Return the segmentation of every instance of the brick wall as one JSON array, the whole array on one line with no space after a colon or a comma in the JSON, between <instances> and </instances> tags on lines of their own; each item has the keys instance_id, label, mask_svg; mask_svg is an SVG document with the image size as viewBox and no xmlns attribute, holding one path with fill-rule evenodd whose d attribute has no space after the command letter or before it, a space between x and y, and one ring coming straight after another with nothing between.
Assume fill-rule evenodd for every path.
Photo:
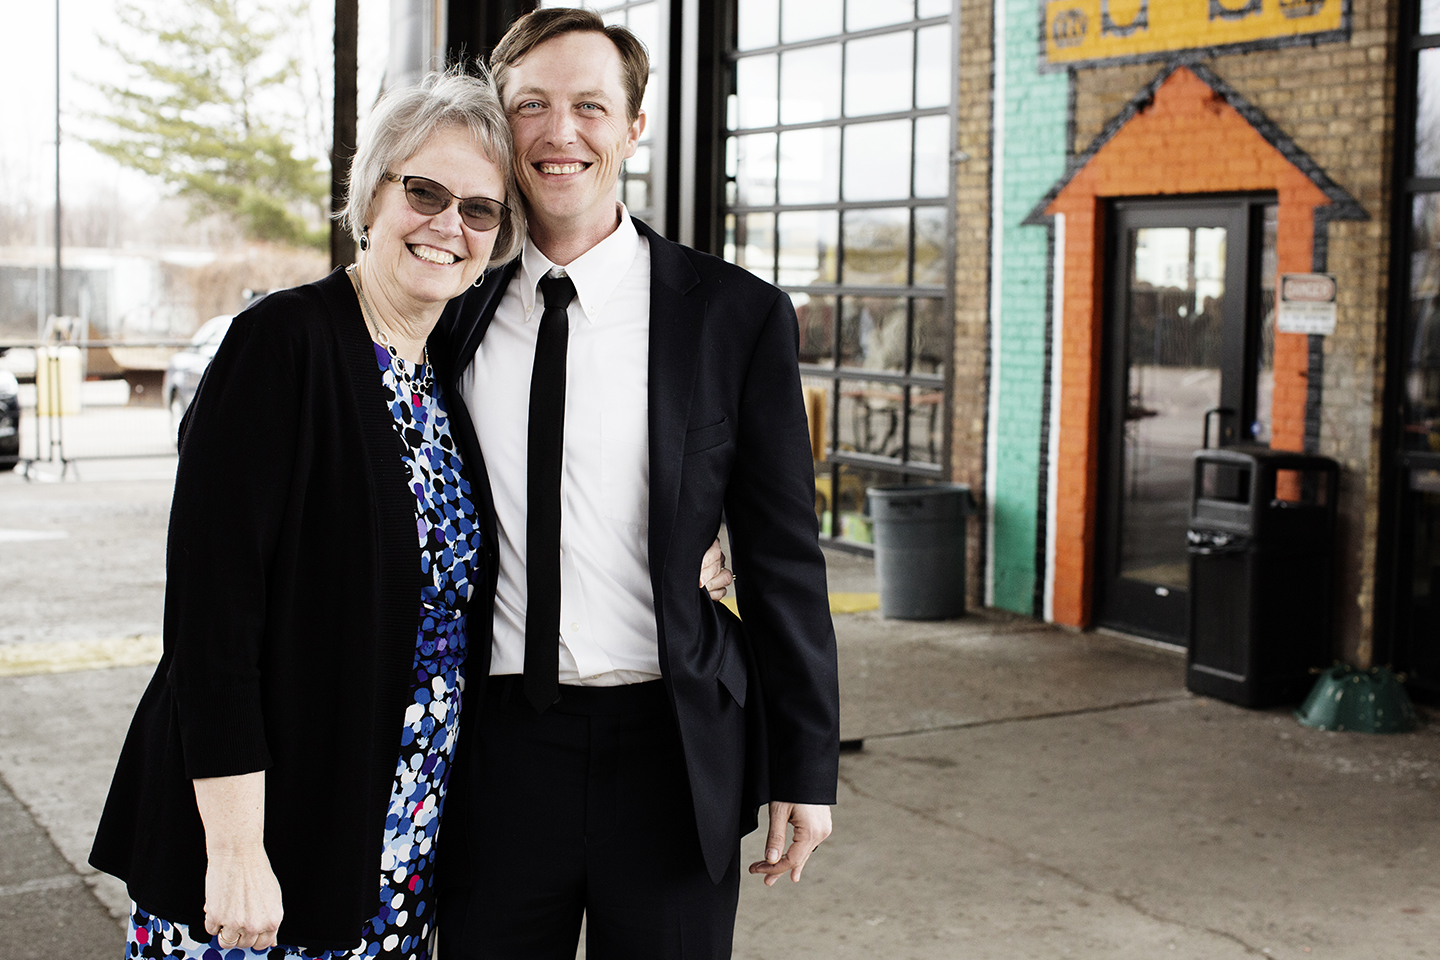
<instances>
[{"instance_id":1,"label":"brick wall","mask_svg":"<svg viewBox=\"0 0 1440 960\"><path fill-rule=\"evenodd\" d=\"M969 157L957 165L955 307L951 479L969 484L981 502L982 512L969 526L967 586L968 601L973 608L983 602L982 574L986 561L983 523L986 437L990 247L990 143L992 76L992 0L960 0L960 60L958 68L957 147Z\"/></svg>"},{"instance_id":2,"label":"brick wall","mask_svg":"<svg viewBox=\"0 0 1440 960\"><path fill-rule=\"evenodd\" d=\"M1069 85L1065 73L1040 73L1037 56L1039 23L1032 0L1005 0L1004 112L995 174L1001 181L999 212L991 228L998 231L1000 265L997 289L992 289L993 342L999 346L991 358L991 388L995 395L988 427L992 435L989 494L993 505L992 603L998 607L1029 615L1036 611L1037 539L1043 544L1041 497L1045 479L1045 440L1048 337L1049 268L1052 256L1048 226L1022 224L1029 213L1065 171Z\"/></svg>"}]
</instances>

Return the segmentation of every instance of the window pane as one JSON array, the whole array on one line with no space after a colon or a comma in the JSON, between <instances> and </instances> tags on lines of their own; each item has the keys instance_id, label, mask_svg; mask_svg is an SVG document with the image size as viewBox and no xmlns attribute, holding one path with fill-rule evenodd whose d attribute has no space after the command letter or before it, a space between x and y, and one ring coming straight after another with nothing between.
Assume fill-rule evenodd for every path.
<instances>
[{"instance_id":1,"label":"window pane","mask_svg":"<svg viewBox=\"0 0 1440 960\"><path fill-rule=\"evenodd\" d=\"M940 16L948 16L951 12L952 0L918 0L917 17L922 19Z\"/></svg>"},{"instance_id":2,"label":"window pane","mask_svg":"<svg viewBox=\"0 0 1440 960\"><path fill-rule=\"evenodd\" d=\"M1420 51L1418 64L1415 166L1414 172L1416 176L1440 176L1440 48L1431 48Z\"/></svg>"},{"instance_id":3,"label":"window pane","mask_svg":"<svg viewBox=\"0 0 1440 960\"><path fill-rule=\"evenodd\" d=\"M839 449L879 456L900 458L903 447L902 424L904 397L904 386L874 381L840 381L839 393L840 403L839 416L834 428Z\"/></svg>"},{"instance_id":4,"label":"window pane","mask_svg":"<svg viewBox=\"0 0 1440 960\"><path fill-rule=\"evenodd\" d=\"M909 211L904 208L847 211L844 216L844 282L848 285L902 285L906 283L909 223Z\"/></svg>"},{"instance_id":5,"label":"window pane","mask_svg":"<svg viewBox=\"0 0 1440 960\"><path fill-rule=\"evenodd\" d=\"M944 392L940 387L914 386L910 388L909 437L906 459L926 463L940 463L943 450L943 414Z\"/></svg>"},{"instance_id":6,"label":"window pane","mask_svg":"<svg viewBox=\"0 0 1440 960\"><path fill-rule=\"evenodd\" d=\"M1409 364L1405 374L1405 401L1404 446L1409 449L1432 451L1440 448L1440 193L1416 196L1413 204L1410 307L1404 352Z\"/></svg>"},{"instance_id":7,"label":"window pane","mask_svg":"<svg viewBox=\"0 0 1440 960\"><path fill-rule=\"evenodd\" d=\"M844 199L853 201L903 199L910 196L911 124L908 119L873 123L857 124L846 127L843 178Z\"/></svg>"},{"instance_id":8,"label":"window pane","mask_svg":"<svg viewBox=\"0 0 1440 960\"><path fill-rule=\"evenodd\" d=\"M946 197L949 193L951 174L950 152L951 148L950 119L946 116L919 117L915 122L915 197Z\"/></svg>"},{"instance_id":9,"label":"window pane","mask_svg":"<svg viewBox=\"0 0 1440 960\"><path fill-rule=\"evenodd\" d=\"M778 42L778 0L738 0L737 21L738 47L741 51L773 46Z\"/></svg>"},{"instance_id":10,"label":"window pane","mask_svg":"<svg viewBox=\"0 0 1440 960\"><path fill-rule=\"evenodd\" d=\"M913 34L908 31L848 42L846 46L845 85L845 112L848 117L909 110L912 102L913 68Z\"/></svg>"},{"instance_id":11,"label":"window pane","mask_svg":"<svg viewBox=\"0 0 1440 960\"><path fill-rule=\"evenodd\" d=\"M840 114L841 66L841 50L839 44L788 51L780 56L781 84L780 122L785 124L804 123L838 118Z\"/></svg>"},{"instance_id":12,"label":"window pane","mask_svg":"<svg viewBox=\"0 0 1440 960\"><path fill-rule=\"evenodd\" d=\"M929 207L915 209L914 230L914 284L919 285L943 285L946 280L947 265L946 258L946 230L947 222L946 211L942 208Z\"/></svg>"},{"instance_id":13,"label":"window pane","mask_svg":"<svg viewBox=\"0 0 1440 960\"><path fill-rule=\"evenodd\" d=\"M949 104L951 97L951 42L949 25L940 25L917 30L917 62L916 107L921 108L941 107Z\"/></svg>"},{"instance_id":14,"label":"window pane","mask_svg":"<svg viewBox=\"0 0 1440 960\"><path fill-rule=\"evenodd\" d=\"M912 373L943 375L945 370L950 324L944 310L944 301L940 299L921 298L914 301L914 327L912 335Z\"/></svg>"},{"instance_id":15,"label":"window pane","mask_svg":"<svg viewBox=\"0 0 1440 960\"><path fill-rule=\"evenodd\" d=\"M1265 207L1263 213L1261 261L1260 270L1260 311L1261 323L1256 360L1256 419L1251 428L1253 440L1269 444L1272 436L1272 422L1274 375L1275 297L1278 268L1278 205L1270 204Z\"/></svg>"},{"instance_id":16,"label":"window pane","mask_svg":"<svg viewBox=\"0 0 1440 960\"><path fill-rule=\"evenodd\" d=\"M904 372L907 331L907 300L903 297L843 297L842 302L841 327L841 362L843 366L894 372Z\"/></svg>"},{"instance_id":17,"label":"window pane","mask_svg":"<svg viewBox=\"0 0 1440 960\"><path fill-rule=\"evenodd\" d=\"M815 462L816 494L816 514L821 523L823 537L829 520L831 467L826 464L830 447L830 421L832 409L830 399L833 395L833 380L827 378L803 377L801 382L811 440L812 457Z\"/></svg>"},{"instance_id":18,"label":"window pane","mask_svg":"<svg viewBox=\"0 0 1440 960\"><path fill-rule=\"evenodd\" d=\"M1440 32L1440 0L1421 0L1421 7L1419 29L1420 34L1428 34Z\"/></svg>"},{"instance_id":19,"label":"window pane","mask_svg":"<svg viewBox=\"0 0 1440 960\"><path fill-rule=\"evenodd\" d=\"M650 173L651 149L650 145L642 144L637 147L634 155L625 161L624 168L627 175L638 175Z\"/></svg>"},{"instance_id":20,"label":"window pane","mask_svg":"<svg viewBox=\"0 0 1440 960\"><path fill-rule=\"evenodd\" d=\"M778 214L777 224L779 247L779 284L788 287L800 287L817 283L831 284L835 282L836 258L838 243L838 214L833 211L797 211Z\"/></svg>"},{"instance_id":21,"label":"window pane","mask_svg":"<svg viewBox=\"0 0 1440 960\"><path fill-rule=\"evenodd\" d=\"M631 8L628 12L628 27L645 45L652 59L652 67L656 65L654 61L660 57L658 18L658 5L654 2Z\"/></svg>"},{"instance_id":22,"label":"window pane","mask_svg":"<svg viewBox=\"0 0 1440 960\"><path fill-rule=\"evenodd\" d=\"M837 35L841 32L842 0L785 0L782 10L781 42L789 43L828 36Z\"/></svg>"},{"instance_id":23,"label":"window pane","mask_svg":"<svg viewBox=\"0 0 1440 960\"><path fill-rule=\"evenodd\" d=\"M727 259L747 269L769 282L774 282L774 214L765 213L727 217Z\"/></svg>"},{"instance_id":24,"label":"window pane","mask_svg":"<svg viewBox=\"0 0 1440 960\"><path fill-rule=\"evenodd\" d=\"M846 30L852 32L871 28L910 21L913 17L914 0L847 0Z\"/></svg>"},{"instance_id":25,"label":"window pane","mask_svg":"<svg viewBox=\"0 0 1440 960\"><path fill-rule=\"evenodd\" d=\"M797 314L800 344L799 362L828 365L833 363L834 347L833 338L836 297L812 297L803 293L791 293L792 299Z\"/></svg>"},{"instance_id":26,"label":"window pane","mask_svg":"<svg viewBox=\"0 0 1440 960\"><path fill-rule=\"evenodd\" d=\"M863 543L873 543L873 530L865 491L871 487L897 483L902 479L897 473L860 468L843 464L838 467L840 489L837 493L835 519L832 523L835 537Z\"/></svg>"},{"instance_id":27,"label":"window pane","mask_svg":"<svg viewBox=\"0 0 1440 960\"><path fill-rule=\"evenodd\" d=\"M771 133L731 138L736 147L736 178L740 206L769 205L775 203L776 151L776 135Z\"/></svg>"},{"instance_id":28,"label":"window pane","mask_svg":"<svg viewBox=\"0 0 1440 960\"><path fill-rule=\"evenodd\" d=\"M839 187L840 131L835 127L790 131L780 134L779 146L780 202L786 204L832 203L837 200Z\"/></svg>"},{"instance_id":29,"label":"window pane","mask_svg":"<svg viewBox=\"0 0 1440 960\"><path fill-rule=\"evenodd\" d=\"M777 83L777 57L772 54L756 57L743 58L736 63L737 80L737 120L739 128L762 127L771 126L776 123Z\"/></svg>"},{"instance_id":30,"label":"window pane","mask_svg":"<svg viewBox=\"0 0 1440 960\"><path fill-rule=\"evenodd\" d=\"M633 213L638 216L650 208L650 197L649 180L648 175L643 177L635 176L627 176L624 182L624 201L627 208Z\"/></svg>"}]
</instances>

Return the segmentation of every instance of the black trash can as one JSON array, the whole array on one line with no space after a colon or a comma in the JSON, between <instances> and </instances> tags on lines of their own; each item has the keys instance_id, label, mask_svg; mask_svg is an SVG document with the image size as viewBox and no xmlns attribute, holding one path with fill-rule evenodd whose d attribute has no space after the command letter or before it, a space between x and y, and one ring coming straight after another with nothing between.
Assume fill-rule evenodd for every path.
<instances>
[{"instance_id":1,"label":"black trash can","mask_svg":"<svg viewBox=\"0 0 1440 960\"><path fill-rule=\"evenodd\" d=\"M1333 548L1339 465L1331 459L1249 445L1196 451L1188 546L1190 575L1187 686L1191 691L1248 707L1260 707L1299 702L1313 684L1310 668L1328 666L1332 660Z\"/></svg>"},{"instance_id":2,"label":"black trash can","mask_svg":"<svg viewBox=\"0 0 1440 960\"><path fill-rule=\"evenodd\" d=\"M975 507L969 486L949 483L930 485L893 485L867 489L873 523L876 567L882 617L897 619L936 620L963 616L965 609L966 518Z\"/></svg>"}]
</instances>

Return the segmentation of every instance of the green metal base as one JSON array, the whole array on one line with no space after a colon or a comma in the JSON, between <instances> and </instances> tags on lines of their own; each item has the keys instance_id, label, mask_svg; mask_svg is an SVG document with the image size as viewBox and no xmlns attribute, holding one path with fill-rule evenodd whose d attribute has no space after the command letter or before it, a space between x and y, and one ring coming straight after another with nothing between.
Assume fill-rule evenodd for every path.
<instances>
[{"instance_id":1,"label":"green metal base","mask_svg":"<svg viewBox=\"0 0 1440 960\"><path fill-rule=\"evenodd\" d=\"M1413 731L1418 725L1418 717L1400 680L1389 668L1377 667L1364 672L1341 663L1321 673L1310 693L1295 714L1301 724L1320 730L1371 733L1395 733Z\"/></svg>"}]
</instances>

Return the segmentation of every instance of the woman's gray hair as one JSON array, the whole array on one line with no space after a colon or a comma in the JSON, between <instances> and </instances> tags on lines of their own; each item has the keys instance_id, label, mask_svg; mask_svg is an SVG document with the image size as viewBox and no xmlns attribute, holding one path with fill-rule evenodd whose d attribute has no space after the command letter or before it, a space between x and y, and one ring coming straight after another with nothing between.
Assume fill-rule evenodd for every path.
<instances>
[{"instance_id":1,"label":"woman's gray hair","mask_svg":"<svg viewBox=\"0 0 1440 960\"><path fill-rule=\"evenodd\" d=\"M478 63L479 76L467 74L460 65L441 73L428 73L419 84L393 89L381 96L362 130L346 185L347 203L337 216L358 242L370 222L374 198L388 171L420 150L435 132L452 126L467 129L482 152L504 173L508 214L499 227L489 265L501 264L517 256L523 246L526 232L522 204L514 176L512 139L509 124L488 71Z\"/></svg>"}]
</instances>

